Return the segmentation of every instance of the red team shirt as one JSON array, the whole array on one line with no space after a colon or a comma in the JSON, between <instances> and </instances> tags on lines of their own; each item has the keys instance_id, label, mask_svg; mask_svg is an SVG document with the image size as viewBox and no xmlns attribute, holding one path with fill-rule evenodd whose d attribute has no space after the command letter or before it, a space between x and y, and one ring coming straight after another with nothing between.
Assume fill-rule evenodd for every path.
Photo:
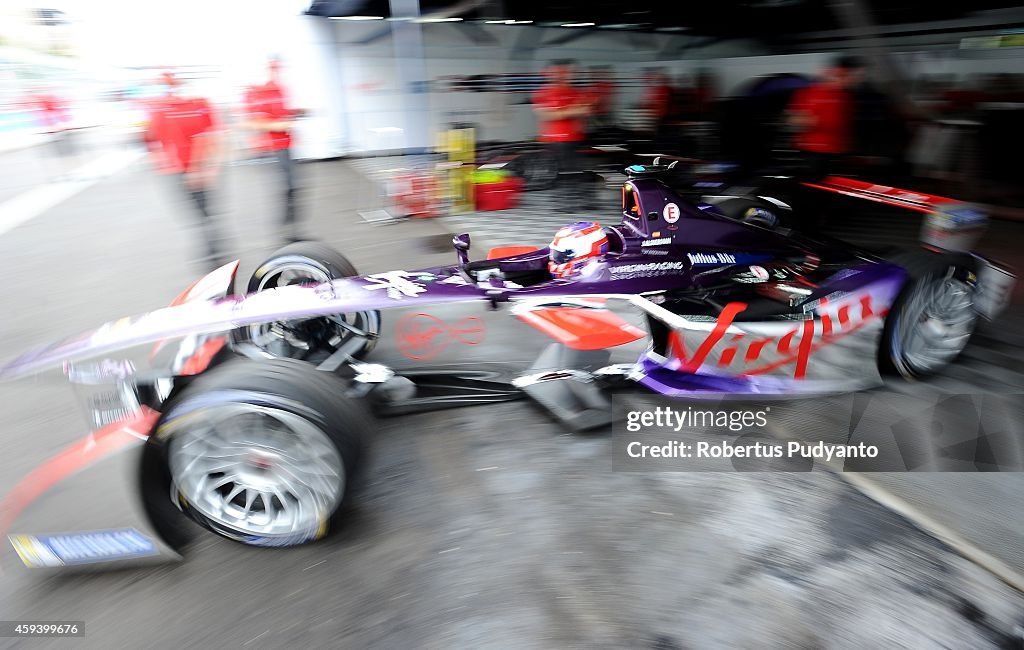
<instances>
[{"instance_id":1,"label":"red team shirt","mask_svg":"<svg viewBox=\"0 0 1024 650\"><path fill-rule=\"evenodd\" d=\"M539 140L549 142L574 142L583 140L585 125L583 118L561 118L557 119L542 119ZM535 92L533 96L533 103L538 106L551 109L562 109L583 104L587 98L585 94L570 86L556 85L548 85Z\"/></svg>"},{"instance_id":2,"label":"red team shirt","mask_svg":"<svg viewBox=\"0 0 1024 650\"><path fill-rule=\"evenodd\" d=\"M251 118L275 121L282 120L289 120L293 118L293 111L287 107L283 90L278 84L271 82L251 88L246 94L245 98L246 112ZM262 131L257 134L256 147L263 151L275 151L289 148L291 144L291 137L288 131Z\"/></svg>"},{"instance_id":3,"label":"red team shirt","mask_svg":"<svg viewBox=\"0 0 1024 650\"><path fill-rule=\"evenodd\" d=\"M589 89L590 98L593 105L594 114L603 116L611 113L611 105L615 89L615 85L612 81L602 80L591 85Z\"/></svg>"},{"instance_id":4,"label":"red team shirt","mask_svg":"<svg viewBox=\"0 0 1024 650\"><path fill-rule=\"evenodd\" d=\"M42 126L49 131L53 131L61 129L70 121L70 117L67 105L56 96L51 94L44 93L36 95L32 99L32 103L39 116L39 121Z\"/></svg>"},{"instance_id":5,"label":"red team shirt","mask_svg":"<svg viewBox=\"0 0 1024 650\"><path fill-rule=\"evenodd\" d=\"M644 107L650 117L654 119L655 123L659 123L668 116L671 107L672 89L668 84L660 83L651 87L644 96Z\"/></svg>"},{"instance_id":6,"label":"red team shirt","mask_svg":"<svg viewBox=\"0 0 1024 650\"><path fill-rule=\"evenodd\" d=\"M850 96L847 91L820 84L816 84L797 91L790 103L789 111L802 112L811 116L812 124L796 137L796 145L799 150L818 153L838 154L847 152L850 146L852 109Z\"/></svg>"},{"instance_id":7,"label":"red team shirt","mask_svg":"<svg viewBox=\"0 0 1024 650\"><path fill-rule=\"evenodd\" d=\"M196 137L213 129L216 124L211 106L204 98L167 97L157 102L154 106L151 114L149 128L151 139L159 144L159 160L162 171L169 173L185 173L194 169L196 150L195 141Z\"/></svg>"}]
</instances>

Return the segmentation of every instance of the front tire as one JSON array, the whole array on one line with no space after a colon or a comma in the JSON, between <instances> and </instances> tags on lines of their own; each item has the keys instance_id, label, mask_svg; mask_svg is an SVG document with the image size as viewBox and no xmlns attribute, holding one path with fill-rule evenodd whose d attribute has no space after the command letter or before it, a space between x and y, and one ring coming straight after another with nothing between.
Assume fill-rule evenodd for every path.
<instances>
[{"instance_id":1,"label":"front tire","mask_svg":"<svg viewBox=\"0 0 1024 650\"><path fill-rule=\"evenodd\" d=\"M376 344L381 324L379 311L366 311L322 317L254 324L240 329L236 332L235 341L252 343L273 357L301 359L318 363L342 348L351 358L361 358L370 352ZM247 285L247 294L289 285L323 283L338 279L357 276L358 272L350 261L334 249L322 243L305 241L293 243L280 249L257 267Z\"/></svg>"},{"instance_id":2,"label":"front tire","mask_svg":"<svg viewBox=\"0 0 1024 650\"><path fill-rule=\"evenodd\" d=\"M160 492L198 525L223 537L253 546L282 547L299 545L321 538L337 526L364 453L365 439L373 424L361 405L344 396L345 385L338 377L293 360L261 360L235 359L195 379L179 396L171 399L151 438L154 456L162 460L166 484Z\"/></svg>"},{"instance_id":3,"label":"front tire","mask_svg":"<svg viewBox=\"0 0 1024 650\"><path fill-rule=\"evenodd\" d=\"M978 315L974 308L976 274L973 259L968 256L958 256L916 252L898 257L892 261L906 268L910 277L894 303L884 326L879 351L879 366L882 373L910 379L920 378L936 373L957 358L966 346L977 324Z\"/></svg>"}]
</instances>

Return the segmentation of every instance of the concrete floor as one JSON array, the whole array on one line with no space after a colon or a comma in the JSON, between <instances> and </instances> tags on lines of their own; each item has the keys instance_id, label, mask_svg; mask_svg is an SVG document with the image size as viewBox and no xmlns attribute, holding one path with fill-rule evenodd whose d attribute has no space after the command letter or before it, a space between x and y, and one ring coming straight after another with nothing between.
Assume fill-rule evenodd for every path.
<instances>
[{"instance_id":1,"label":"concrete floor","mask_svg":"<svg viewBox=\"0 0 1024 650\"><path fill-rule=\"evenodd\" d=\"M583 648L837 648L1018 647L1024 596L830 474L637 474L611 471L609 435L569 435L526 402L381 420L369 478L349 523L338 535L311 546L285 551L251 549L207 535L198 539L181 565L94 575L52 576L6 566L0 585L0 619L85 620L88 636L76 641L34 641L25 647L180 647ZM186 214L167 186L140 162L0 237L0 257L8 274L0 358L8 358L29 346L167 303L200 269L191 266ZM367 225L357 213L380 206L376 188L340 161L301 166L309 187L303 199L308 230L345 252L363 272L432 265L452 258L426 245L442 228L434 221L411 221L389 226ZM0 492L84 430L73 399L61 378L48 375L2 386L0 404L5 414L0 462ZM224 185L225 228L244 263L243 275L274 248L271 169L249 164L228 169ZM1005 362L988 356L1018 354L998 335L977 345L948 384L959 391ZM1009 547L1020 548L1013 494L1020 483L992 480L988 517L1001 522ZM512 354L512 345L499 343L494 355ZM978 507L961 507L960 524Z\"/></svg>"}]
</instances>

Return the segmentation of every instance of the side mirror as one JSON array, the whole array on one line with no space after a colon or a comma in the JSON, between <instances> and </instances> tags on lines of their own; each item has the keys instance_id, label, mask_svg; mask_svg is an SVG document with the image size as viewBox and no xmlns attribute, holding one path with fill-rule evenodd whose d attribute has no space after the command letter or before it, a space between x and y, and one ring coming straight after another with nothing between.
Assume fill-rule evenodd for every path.
<instances>
[{"instance_id":1,"label":"side mirror","mask_svg":"<svg viewBox=\"0 0 1024 650\"><path fill-rule=\"evenodd\" d=\"M469 233L464 233L453 236L452 243L457 253L460 264L467 264L469 261L469 257L468 253L471 245L471 239Z\"/></svg>"}]
</instances>

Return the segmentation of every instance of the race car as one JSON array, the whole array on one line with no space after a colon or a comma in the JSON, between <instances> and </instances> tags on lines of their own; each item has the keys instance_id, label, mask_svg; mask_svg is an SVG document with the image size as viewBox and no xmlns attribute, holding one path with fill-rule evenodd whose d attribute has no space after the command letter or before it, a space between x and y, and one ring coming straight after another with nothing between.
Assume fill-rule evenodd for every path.
<instances>
[{"instance_id":1,"label":"race car","mask_svg":"<svg viewBox=\"0 0 1024 650\"><path fill-rule=\"evenodd\" d=\"M93 331L29 352L0 367L0 379L13 379L59 365L84 397L96 430L31 473L0 503L0 527L26 565L41 567L174 558L188 531L183 516L223 537L254 546L293 546L316 540L339 525L373 427L372 417L531 398L568 429L581 431L611 423L609 391L637 390L683 399L727 395L807 395L864 388L879 383L883 374L914 378L939 371L962 351L980 318L994 318L1005 303L1011 271L963 250L914 250L890 259L819 236L800 235L765 215L763 197L744 211L685 201L663 181L665 165L631 166L622 189L622 222L610 228L583 221L561 228L546 248L507 246L471 261L469 234L454 236L455 262L439 267L359 275L345 256L321 243L299 242L272 254L234 294L237 260L200 279L166 308L105 324ZM129 478L130 488L108 495L91 531L61 531L66 499L97 489L96 472ZM518 358L492 358L488 342L513 342Z\"/></svg>"}]
</instances>

